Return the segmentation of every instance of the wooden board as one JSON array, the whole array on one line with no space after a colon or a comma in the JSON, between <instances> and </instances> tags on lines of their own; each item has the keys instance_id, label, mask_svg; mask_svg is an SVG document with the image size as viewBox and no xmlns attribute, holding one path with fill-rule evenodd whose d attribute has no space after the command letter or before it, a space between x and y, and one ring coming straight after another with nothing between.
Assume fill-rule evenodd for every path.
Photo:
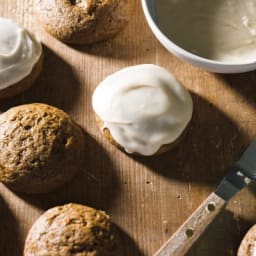
<instances>
[{"instance_id":1,"label":"wooden board","mask_svg":"<svg viewBox=\"0 0 256 256\"><path fill-rule=\"evenodd\" d=\"M29 196L17 195L0 185L0 256L22 256L22 247L27 233L32 224L46 208L69 202L76 202L86 204L106 211L111 214L113 220L119 228L126 256L152 255L215 188L227 169L256 134L256 72L237 75L222 75L212 74L187 64L168 53L156 40L146 24L139 0L134 0L135 10L128 27L113 40L88 47L70 47L57 41L46 33L37 21L33 9L33 0L0 0L0 15L13 18L36 33L44 42L45 63L42 75L31 90L13 99L0 103L0 112L19 104L31 102L44 102L61 108L68 112L85 129L87 148L84 170L66 186L51 194L42 196ZM141 63L155 63L172 71L177 77L192 93L195 107L194 117L188 135L174 150L162 156L149 158L131 157L119 151L103 139L96 125L91 105L91 98L93 90L104 77L121 68ZM242 237L250 226L256 222L256 190L254 184L234 198L223 213L207 231L203 237L187 255L191 256L234 256Z\"/></svg>"}]
</instances>

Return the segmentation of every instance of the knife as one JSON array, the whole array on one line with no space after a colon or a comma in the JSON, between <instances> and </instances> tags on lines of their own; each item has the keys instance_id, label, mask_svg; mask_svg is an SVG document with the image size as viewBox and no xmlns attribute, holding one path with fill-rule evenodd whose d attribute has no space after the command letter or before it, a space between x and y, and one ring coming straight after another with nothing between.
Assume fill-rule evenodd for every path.
<instances>
[{"instance_id":1,"label":"knife","mask_svg":"<svg viewBox=\"0 0 256 256\"><path fill-rule=\"evenodd\" d=\"M153 256L182 256L186 254L191 247L203 233L205 230L226 205L229 200L238 192L256 179L256 141L253 141L249 146L238 161L234 165L223 179L215 192L214 192L203 202L187 220L172 236Z\"/></svg>"}]
</instances>

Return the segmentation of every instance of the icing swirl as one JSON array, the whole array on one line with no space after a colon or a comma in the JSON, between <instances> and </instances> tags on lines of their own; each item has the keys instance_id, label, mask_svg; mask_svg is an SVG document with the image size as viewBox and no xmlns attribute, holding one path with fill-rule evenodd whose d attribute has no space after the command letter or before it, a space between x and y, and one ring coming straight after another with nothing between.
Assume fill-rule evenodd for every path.
<instances>
[{"instance_id":1,"label":"icing swirl","mask_svg":"<svg viewBox=\"0 0 256 256\"><path fill-rule=\"evenodd\" d=\"M30 74L34 66L39 59L42 53L42 48L41 43L37 40L35 36L28 31L17 24L12 20L0 17L0 90L4 89L18 82Z\"/></svg>"},{"instance_id":2,"label":"icing swirl","mask_svg":"<svg viewBox=\"0 0 256 256\"><path fill-rule=\"evenodd\" d=\"M165 69L155 65L146 64L126 68L111 75L98 85L93 95L93 108L95 112L104 123L103 129L107 128L115 140L129 153L138 153L144 155L151 155L157 152L162 145L173 143L182 133L191 119L192 115L193 105L191 97L187 90Z\"/></svg>"}]
</instances>

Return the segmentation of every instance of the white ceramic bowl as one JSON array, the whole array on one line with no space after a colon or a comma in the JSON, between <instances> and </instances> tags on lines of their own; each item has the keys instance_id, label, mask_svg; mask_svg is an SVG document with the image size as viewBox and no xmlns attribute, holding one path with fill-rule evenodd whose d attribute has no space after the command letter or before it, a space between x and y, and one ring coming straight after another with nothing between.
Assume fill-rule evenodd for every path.
<instances>
[{"instance_id":1,"label":"white ceramic bowl","mask_svg":"<svg viewBox=\"0 0 256 256\"><path fill-rule=\"evenodd\" d=\"M152 31L156 37L165 48L170 52L176 56L194 65L202 68L209 71L219 73L240 73L249 71L256 70L256 60L252 62L244 61L244 63L238 64L226 63L212 60L201 57L189 52L175 44L175 42L171 41L160 29L156 21L157 19L154 4L155 0L142 0L142 5L145 16L148 23Z\"/></svg>"}]
</instances>

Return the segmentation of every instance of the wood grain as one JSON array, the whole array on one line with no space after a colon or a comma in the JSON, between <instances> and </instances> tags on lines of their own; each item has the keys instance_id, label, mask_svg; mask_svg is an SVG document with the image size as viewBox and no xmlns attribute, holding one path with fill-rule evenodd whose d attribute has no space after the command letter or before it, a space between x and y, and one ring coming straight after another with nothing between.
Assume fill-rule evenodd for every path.
<instances>
[{"instance_id":1,"label":"wood grain","mask_svg":"<svg viewBox=\"0 0 256 256\"><path fill-rule=\"evenodd\" d=\"M160 247L215 188L228 168L247 145L256 136L256 72L237 75L222 75L212 74L187 64L171 55L159 44L150 31L143 16L139 0L132 0L135 6L133 16L128 27L113 40L91 46L75 48L62 44L47 34L37 21L33 8L33 0L0 0L0 15L13 18L36 33L44 42L45 62L42 74L33 88L22 95L0 103L0 112L19 104L33 102L44 102L61 108L68 112L85 129L87 148L84 170L65 187L49 195L31 197L15 194L0 185L0 255L11 256L22 256L22 248L26 234L33 223L46 208L68 202L77 202L108 211L119 229L125 251L124 256L153 255ZM186 137L174 150L159 157L146 158L132 157L121 152L104 140L97 127L91 105L91 95L96 86L104 77L121 68L141 63L154 63L162 66L173 72L177 77L192 93L195 107L195 111L191 127ZM239 194L230 202L226 211L222 213L188 254L190 256L235 256L239 243L249 226L256 222L256 192L255 185L253 185Z\"/></svg>"}]
</instances>

